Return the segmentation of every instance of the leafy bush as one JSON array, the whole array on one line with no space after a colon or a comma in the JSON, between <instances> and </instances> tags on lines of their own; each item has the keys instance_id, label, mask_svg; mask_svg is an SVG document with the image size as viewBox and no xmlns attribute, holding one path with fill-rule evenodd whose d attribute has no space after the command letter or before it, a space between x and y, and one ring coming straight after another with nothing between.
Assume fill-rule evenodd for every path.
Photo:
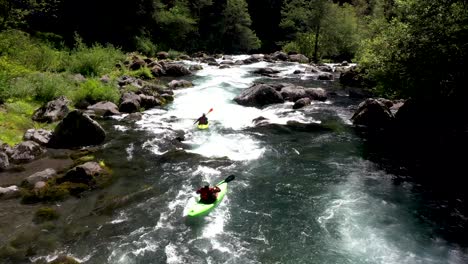
<instances>
[{"instance_id":1,"label":"leafy bush","mask_svg":"<svg viewBox=\"0 0 468 264\"><path fill-rule=\"evenodd\" d=\"M38 71L57 71L61 69L63 59L66 53L62 51L58 51L47 44L36 40L30 37L30 35L24 32L16 30L7 30L9 31L0 32L0 55L7 57L9 61L28 69Z\"/></svg>"},{"instance_id":2,"label":"leafy bush","mask_svg":"<svg viewBox=\"0 0 468 264\"><path fill-rule=\"evenodd\" d=\"M127 74L133 77L135 77L145 79L153 79L154 77L150 69L146 67L143 67L139 69L134 71L131 71Z\"/></svg>"},{"instance_id":3,"label":"leafy bush","mask_svg":"<svg viewBox=\"0 0 468 264\"><path fill-rule=\"evenodd\" d=\"M110 84L104 84L100 81L95 79L90 79L80 84L79 88L76 90L72 96L74 102L76 103L82 101L86 101L90 103L95 103L101 101L109 101L117 103L120 97L120 94L118 90L114 85Z\"/></svg>"},{"instance_id":4,"label":"leafy bush","mask_svg":"<svg viewBox=\"0 0 468 264\"><path fill-rule=\"evenodd\" d=\"M182 53L178 51L170 49L168 52L169 56L169 58L173 60L177 59L181 54L182 56Z\"/></svg>"},{"instance_id":5,"label":"leafy bush","mask_svg":"<svg viewBox=\"0 0 468 264\"><path fill-rule=\"evenodd\" d=\"M157 52L158 48L158 46L150 40L150 38L144 36L138 37L140 36L136 36L135 39L135 46L137 51L148 56L155 56Z\"/></svg>"},{"instance_id":6,"label":"leafy bush","mask_svg":"<svg viewBox=\"0 0 468 264\"><path fill-rule=\"evenodd\" d=\"M10 93L7 95L11 98L31 98L37 101L44 103L49 101L61 95L65 95L71 91L74 87L72 81L65 76L61 74L56 74L44 72L45 73L37 73L31 74L21 78L19 78L12 82L11 86L12 86Z\"/></svg>"},{"instance_id":7,"label":"leafy bush","mask_svg":"<svg viewBox=\"0 0 468 264\"><path fill-rule=\"evenodd\" d=\"M89 48L78 39L75 49L71 53L65 68L68 71L72 73L79 73L85 76L96 77L107 73L113 70L116 64L124 60L125 56L122 51L116 48L111 45L103 46L99 44L96 44Z\"/></svg>"}]
</instances>

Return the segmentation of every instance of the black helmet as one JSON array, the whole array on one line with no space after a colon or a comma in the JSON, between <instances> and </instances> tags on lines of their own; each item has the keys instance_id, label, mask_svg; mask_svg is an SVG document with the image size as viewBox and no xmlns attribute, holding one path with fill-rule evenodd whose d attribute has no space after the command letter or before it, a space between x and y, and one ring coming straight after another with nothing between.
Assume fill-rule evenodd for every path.
<instances>
[{"instance_id":1,"label":"black helmet","mask_svg":"<svg viewBox=\"0 0 468 264\"><path fill-rule=\"evenodd\" d=\"M203 187L208 188L209 188L209 183L207 182L203 182L202 185Z\"/></svg>"}]
</instances>

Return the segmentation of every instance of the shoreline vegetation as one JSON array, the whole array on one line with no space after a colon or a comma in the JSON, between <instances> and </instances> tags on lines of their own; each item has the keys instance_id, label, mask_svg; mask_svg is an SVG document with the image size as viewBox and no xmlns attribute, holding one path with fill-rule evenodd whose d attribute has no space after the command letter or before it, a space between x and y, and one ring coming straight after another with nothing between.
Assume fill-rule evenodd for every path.
<instances>
[{"instance_id":1,"label":"shoreline vegetation","mask_svg":"<svg viewBox=\"0 0 468 264\"><path fill-rule=\"evenodd\" d=\"M96 5L97 12L84 19L75 15L87 13L90 1L45 1L41 6L33 1L0 1L0 171L12 172L13 177L0 180L1 200L15 199L32 206L24 221L48 228L61 216L51 204L96 189L112 184L112 169L92 155L105 139L105 131L95 120L112 115L127 113L129 119L138 120L143 110L163 106L174 100L172 89L191 87L191 82L180 79L201 68L200 64L187 68L177 60L192 60L222 67L266 61L286 61L310 64L310 69L325 72L317 78L327 81L335 78L322 62L343 62L339 80L343 86L359 88L349 95L364 99L352 120L358 132L369 140L365 147L371 152L379 152L383 161L388 156L396 156L396 160L420 158L435 163L439 160L428 153L445 152L444 163L430 173L443 172L442 165L464 162L453 149L467 145L467 60L468 10L464 1L409 0L405 1L328 1L324 0L254 1L236 0L214 1L178 1L168 4L163 1L138 0L127 4ZM35 249L25 245L40 235L21 233L0 249L0 258L19 260L35 255ZM236 61L219 53L252 54L247 60ZM40 160L52 157L62 160L50 168ZM62 255L56 263L78 263L71 258ZM310 99L299 98L294 106L301 107L310 103ZM274 70L266 68L257 73L274 77ZM2 181L9 182L21 179L15 185L5 186ZM216 59L221 57L230 62L219 65ZM358 63L358 67L347 67L348 62ZM448 169L456 175L458 165ZM443 125L434 124L434 120L445 120ZM168 83L163 83L166 77L176 79ZM272 87L255 87L275 92ZM108 21L119 21L111 26ZM105 13L111 17L101 17Z\"/></svg>"}]
</instances>

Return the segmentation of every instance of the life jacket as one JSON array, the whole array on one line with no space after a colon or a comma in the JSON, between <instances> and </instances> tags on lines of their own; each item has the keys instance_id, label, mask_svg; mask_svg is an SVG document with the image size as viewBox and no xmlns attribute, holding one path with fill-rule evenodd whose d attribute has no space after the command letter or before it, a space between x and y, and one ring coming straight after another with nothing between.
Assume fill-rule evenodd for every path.
<instances>
[{"instance_id":1,"label":"life jacket","mask_svg":"<svg viewBox=\"0 0 468 264\"><path fill-rule=\"evenodd\" d=\"M198 123L203 125L208 124L208 119L205 117L203 116L198 119Z\"/></svg>"}]
</instances>

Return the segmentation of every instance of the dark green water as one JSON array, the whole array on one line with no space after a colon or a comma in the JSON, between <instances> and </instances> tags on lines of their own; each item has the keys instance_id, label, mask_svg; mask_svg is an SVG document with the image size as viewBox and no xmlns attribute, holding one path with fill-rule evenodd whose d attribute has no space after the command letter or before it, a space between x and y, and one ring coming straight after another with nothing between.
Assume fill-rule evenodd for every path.
<instances>
[{"instance_id":1,"label":"dark green water","mask_svg":"<svg viewBox=\"0 0 468 264\"><path fill-rule=\"evenodd\" d=\"M63 205L69 212L63 233L67 238L56 254L65 253L76 257L86 263L367 263L468 263L468 251L466 247L448 240L440 233L438 223L420 215L444 206L444 202L428 205L424 197L424 189L414 182L397 180L403 177L390 174L371 161L364 159L365 143L351 128L348 121L357 103L339 93L324 103L316 103L302 110L294 111L290 103L261 109L238 106L231 99L258 78L248 73L253 68L266 66L261 64L221 70L208 67L194 77L195 87L178 92L174 104L165 109L147 111L142 121L132 126L116 120L104 122L110 138L103 150L96 154L114 170L117 180L111 187ZM187 219L184 215L188 202L202 181L217 182L230 174L235 174L237 178L230 184L224 201L207 217L200 219ZM259 116L268 117L273 123L284 124L288 120L307 122L319 122L329 127L334 127L332 131L303 131L280 125L256 128L252 126L251 120ZM289 76L298 65L275 65L284 71L283 77L267 81L298 82L315 88L319 83L308 80L306 76ZM211 108L215 110L209 115L211 126L210 131L197 131L192 127L193 120ZM124 203L102 210L112 199L137 193ZM186 139L183 144L169 143L177 134L177 130L184 130Z\"/></svg>"}]
</instances>

